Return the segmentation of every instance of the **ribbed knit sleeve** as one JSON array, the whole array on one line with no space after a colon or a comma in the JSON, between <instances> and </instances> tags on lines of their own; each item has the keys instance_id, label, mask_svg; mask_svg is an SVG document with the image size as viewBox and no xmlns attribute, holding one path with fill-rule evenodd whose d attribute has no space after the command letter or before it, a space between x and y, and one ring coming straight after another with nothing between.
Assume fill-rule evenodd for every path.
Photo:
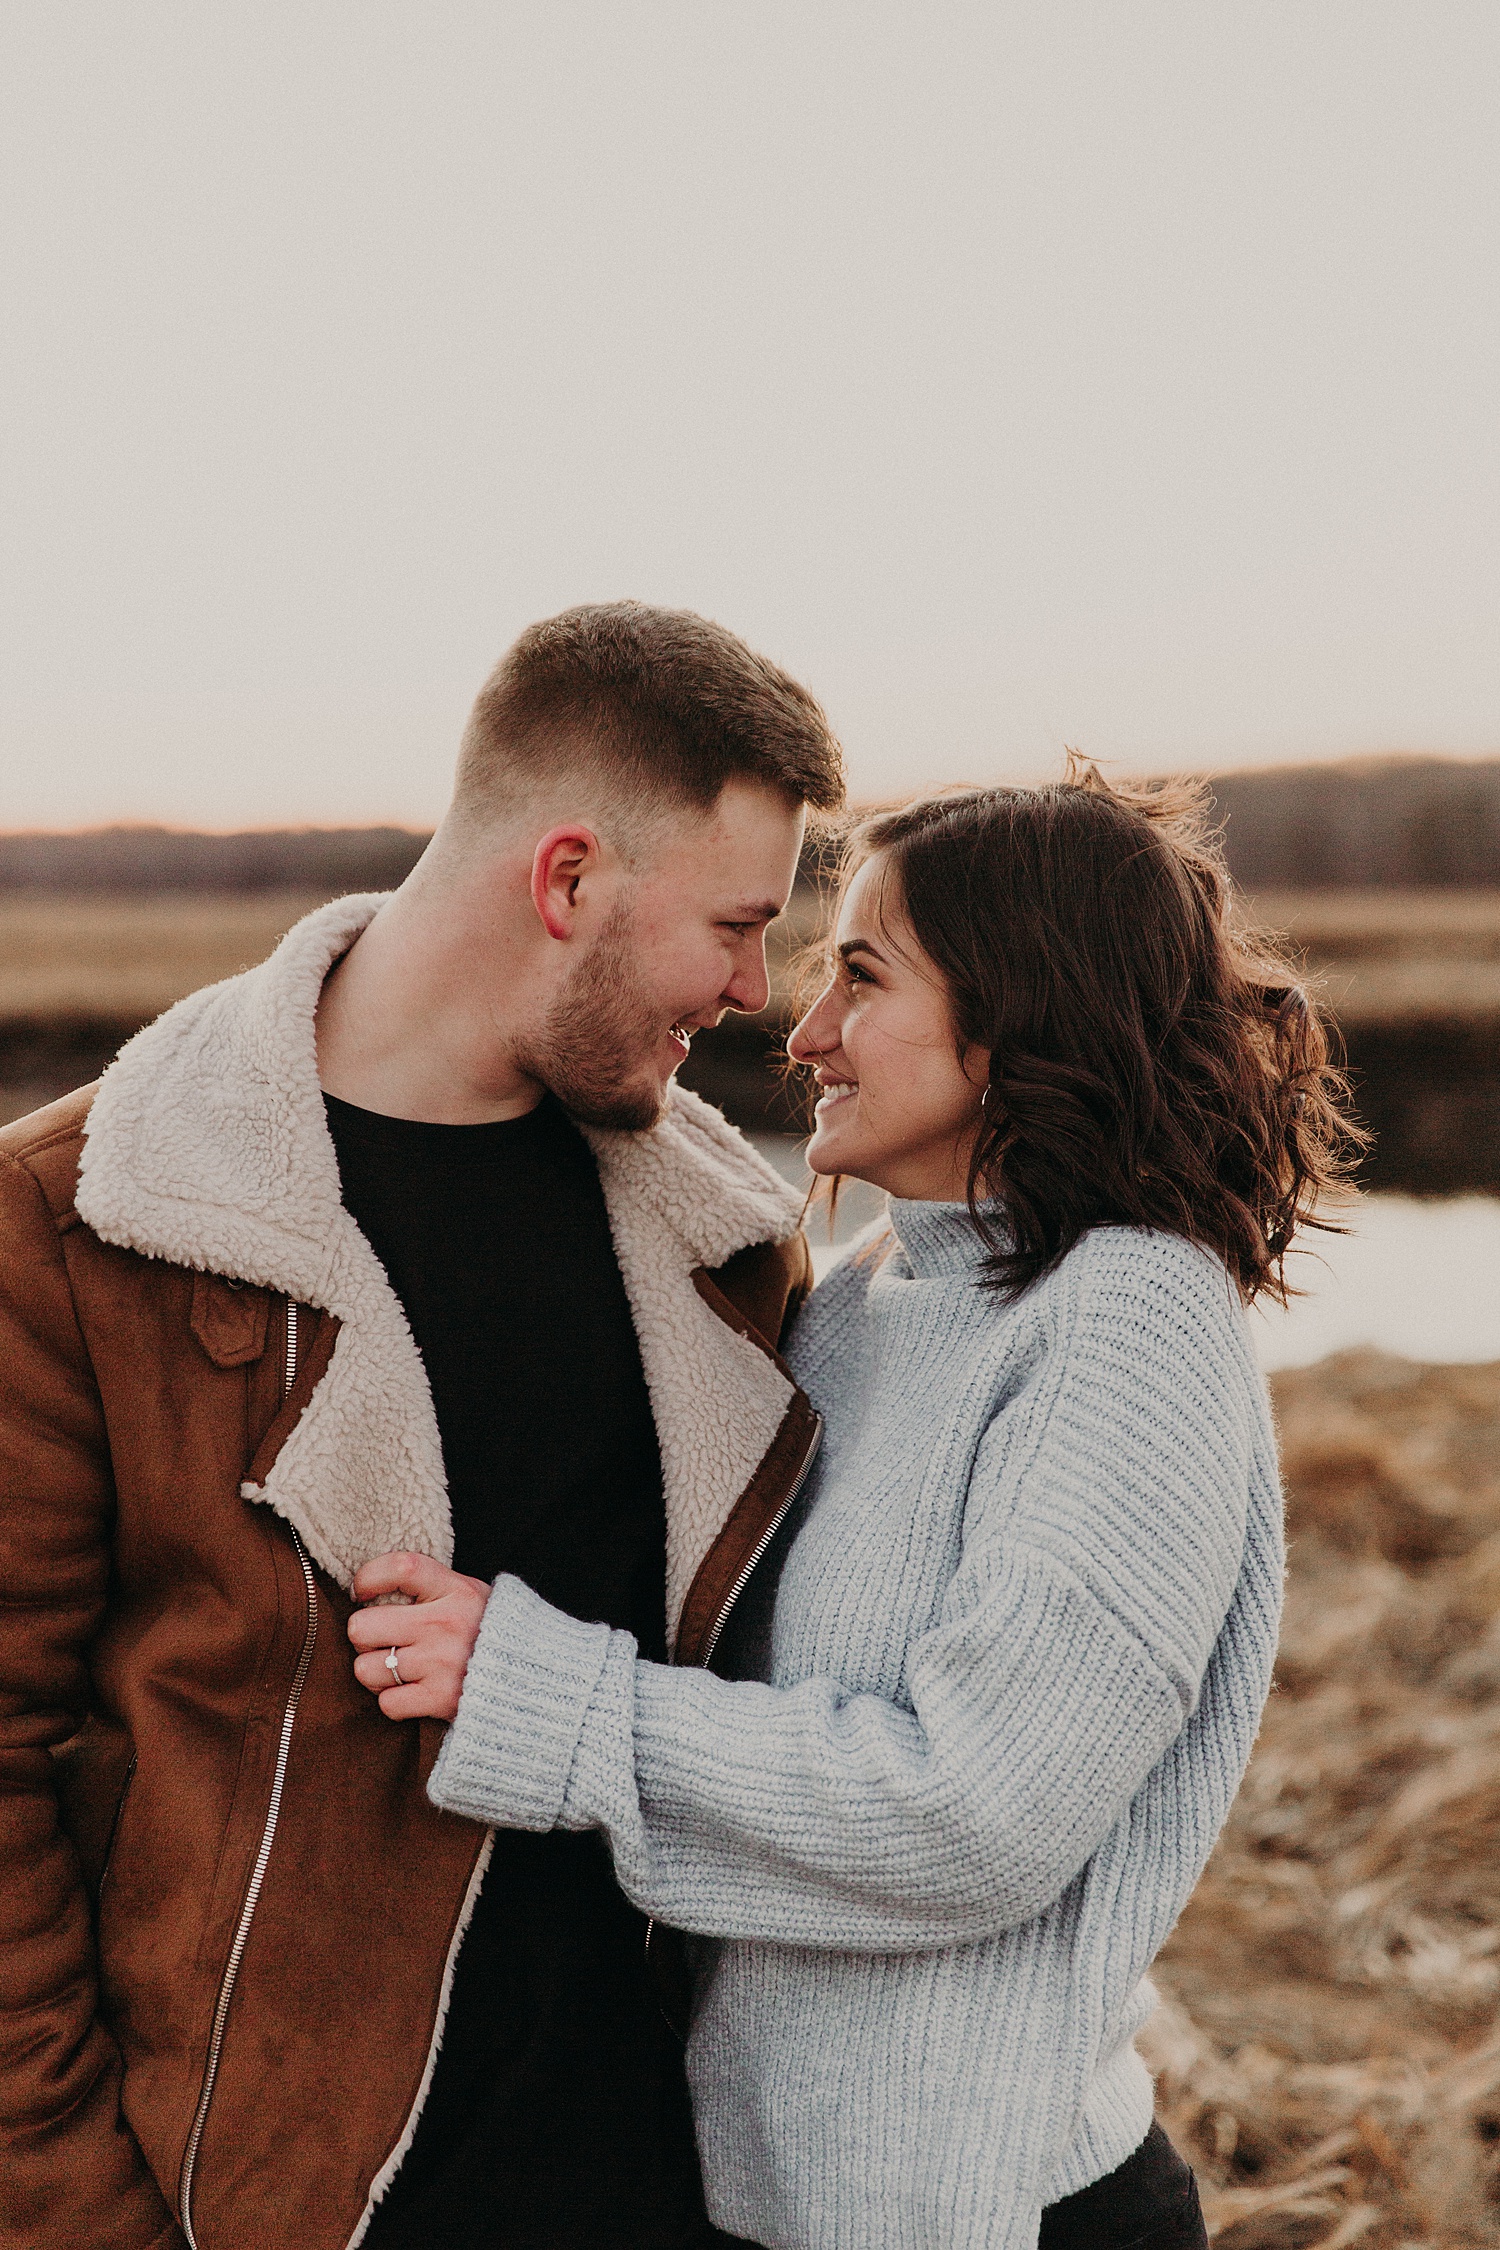
<instances>
[{"instance_id":1,"label":"ribbed knit sleeve","mask_svg":"<svg viewBox=\"0 0 1500 2250\"><path fill-rule=\"evenodd\" d=\"M956 1566L929 1625L913 1637L899 1693L854 1692L824 1673L782 1687L733 1682L640 1661L628 1636L566 1620L512 1579L497 1581L456 1720L431 1780L436 1803L504 1825L604 1829L623 1889L644 1909L691 1932L844 1950L903 1952L975 1941L1031 1921L1066 1891L1189 1719L1241 1568L1258 1385L1222 1267L1181 1243L1112 1229L1085 1241L1026 1311L996 1317L990 1363L945 1359L945 1290L930 1285L930 1337L919 1293L902 1335L904 1414L931 1418L931 1457L968 1480ZM994 1404L961 1466L944 1443L980 1381L993 1385Z\"/></svg>"}]
</instances>

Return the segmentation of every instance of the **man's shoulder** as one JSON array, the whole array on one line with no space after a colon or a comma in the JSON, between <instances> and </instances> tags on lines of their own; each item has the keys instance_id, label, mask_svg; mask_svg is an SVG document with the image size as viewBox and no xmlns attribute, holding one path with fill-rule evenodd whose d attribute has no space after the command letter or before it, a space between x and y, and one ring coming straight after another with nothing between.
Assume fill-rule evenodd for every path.
<instances>
[{"instance_id":1,"label":"man's shoulder","mask_svg":"<svg viewBox=\"0 0 1500 2250\"><path fill-rule=\"evenodd\" d=\"M97 1081L72 1092L0 1128L0 1160L29 1172L40 1188L56 1221L62 1225L73 1213L88 1118L97 1089Z\"/></svg>"}]
</instances>

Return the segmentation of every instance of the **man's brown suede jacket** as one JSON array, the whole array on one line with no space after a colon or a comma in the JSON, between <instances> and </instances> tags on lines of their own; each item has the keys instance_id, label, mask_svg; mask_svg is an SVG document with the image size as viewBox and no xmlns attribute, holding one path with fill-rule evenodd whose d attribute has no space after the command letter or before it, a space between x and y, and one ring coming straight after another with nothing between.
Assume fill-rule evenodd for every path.
<instances>
[{"instance_id":1,"label":"man's brown suede jacket","mask_svg":"<svg viewBox=\"0 0 1500 2250\"><path fill-rule=\"evenodd\" d=\"M184 1002L129 1046L100 1084L0 1133L0 2243L10 2250L138 2250L187 2242L212 2250L340 2250L357 2243L410 2138L431 2073L452 1966L488 1851L485 1830L433 1809L423 1787L442 1732L435 1722L392 1725L354 1681L344 1627L359 1563L393 1546L451 1556L437 1429L419 1358L383 1272L342 1208L316 1082L311 1025L321 979L374 909L369 899L340 902L301 923L264 967ZM818 1424L772 1348L809 1281L795 1200L713 1110L676 1093L663 1124L647 1135L591 1133L658 1425L668 1512L668 1601L678 1661L704 1661L728 1606L806 1469Z\"/></svg>"}]
</instances>

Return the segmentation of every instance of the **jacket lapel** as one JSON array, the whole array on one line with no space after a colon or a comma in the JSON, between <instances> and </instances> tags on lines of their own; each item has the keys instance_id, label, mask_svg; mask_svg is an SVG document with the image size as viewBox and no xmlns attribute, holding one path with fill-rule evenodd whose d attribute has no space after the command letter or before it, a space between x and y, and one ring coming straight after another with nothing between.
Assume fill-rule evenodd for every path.
<instances>
[{"instance_id":1,"label":"jacket lapel","mask_svg":"<svg viewBox=\"0 0 1500 2250\"><path fill-rule=\"evenodd\" d=\"M617 1255L634 1319L660 1444L667 1526L667 1617L671 1643L690 1586L704 1558L777 1435L795 1388L773 1359L711 1311L693 1282L694 1269L715 1267L749 1242L787 1240L799 1224L800 1206L794 1194L716 1110L687 1092L675 1089L667 1115L652 1134L586 1133L598 1162Z\"/></svg>"},{"instance_id":2,"label":"jacket lapel","mask_svg":"<svg viewBox=\"0 0 1500 2250\"><path fill-rule=\"evenodd\" d=\"M452 1560L451 1516L430 1389L403 1311L374 1253L344 1208L316 1070L314 1016L324 977L382 903L378 895L336 901L300 922L261 967L186 998L128 1044L103 1078L90 1115L76 1208L101 1238L147 1255L245 1280L333 1313L341 1325L328 1370L255 1495L297 1528L315 1561L346 1588L365 1559L401 1547Z\"/></svg>"},{"instance_id":3,"label":"jacket lapel","mask_svg":"<svg viewBox=\"0 0 1500 2250\"><path fill-rule=\"evenodd\" d=\"M254 1496L297 1528L314 1559L344 1587L371 1555L401 1547L452 1560L451 1518L431 1392L401 1306L372 1250L344 1208L316 1070L313 1017L324 976L376 912L379 895L337 900L301 921L261 967L183 1000L130 1042L104 1076L91 1111L76 1203L81 1217L100 1238L147 1256L253 1283L331 1312L341 1325L327 1371ZM668 1527L668 1617L674 1624L695 1571L777 1433L794 1390L773 1361L712 1314L692 1283L694 1268L717 1265L753 1241L789 1239L798 1226L799 1200L715 1109L675 1088L665 1120L647 1135L589 1131L637 1331L661 1449Z\"/></svg>"}]
</instances>

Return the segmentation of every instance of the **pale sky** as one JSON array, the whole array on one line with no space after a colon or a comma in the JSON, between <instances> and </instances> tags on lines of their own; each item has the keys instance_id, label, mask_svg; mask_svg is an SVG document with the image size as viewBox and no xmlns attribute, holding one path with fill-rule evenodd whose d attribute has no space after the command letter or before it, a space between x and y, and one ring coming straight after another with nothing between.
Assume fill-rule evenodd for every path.
<instances>
[{"instance_id":1,"label":"pale sky","mask_svg":"<svg viewBox=\"0 0 1500 2250\"><path fill-rule=\"evenodd\" d=\"M1500 13L1496 0L993 0L978 4L740 0L7 0L0 14L4 251L0 828L142 817L211 824L435 818L465 709L494 658L524 623L578 600L627 594L713 613L810 682L844 734L859 795L1054 770L1065 742L1128 765L1215 765L1394 749L1500 751Z\"/></svg>"}]
</instances>

